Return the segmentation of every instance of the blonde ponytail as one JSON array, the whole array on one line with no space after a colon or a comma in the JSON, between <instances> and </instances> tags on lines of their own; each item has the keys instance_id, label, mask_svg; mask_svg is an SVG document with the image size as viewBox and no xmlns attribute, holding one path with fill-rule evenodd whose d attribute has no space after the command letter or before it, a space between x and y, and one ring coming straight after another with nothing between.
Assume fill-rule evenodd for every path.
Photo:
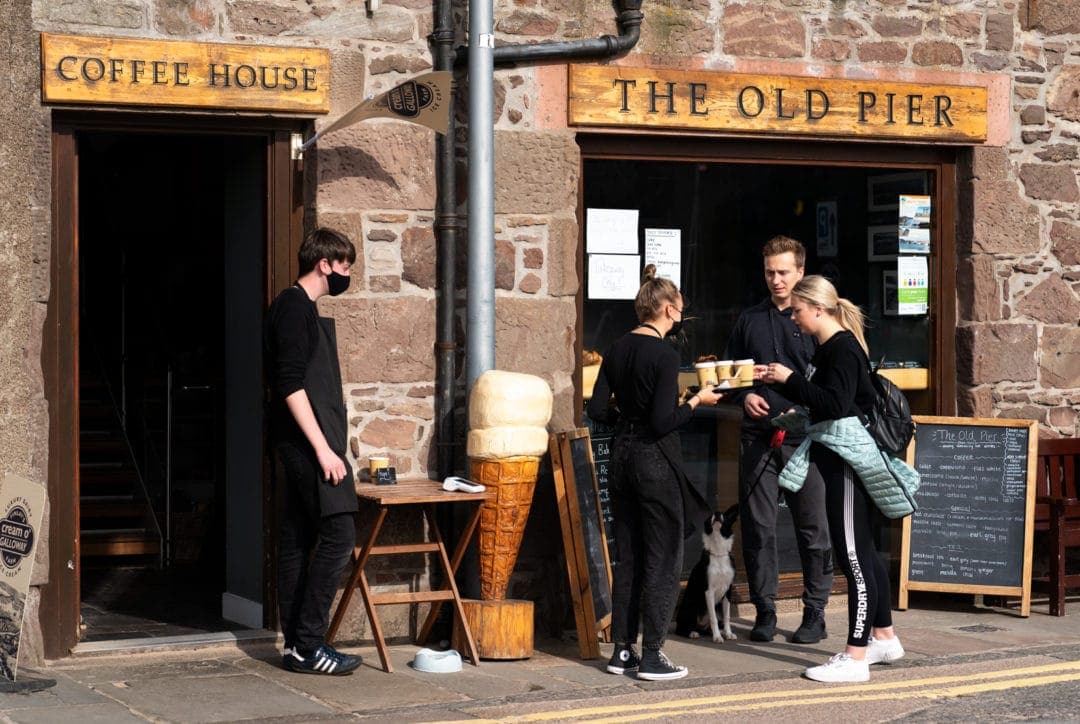
<instances>
[{"instance_id":1,"label":"blonde ponytail","mask_svg":"<svg viewBox=\"0 0 1080 724\"><path fill-rule=\"evenodd\" d=\"M665 303L677 303L679 297L679 290L672 280L661 277L656 277L657 268L655 264L648 264L644 269L642 275L642 283L635 300L635 311L639 322L644 322L658 317Z\"/></svg>"},{"instance_id":2,"label":"blonde ponytail","mask_svg":"<svg viewBox=\"0 0 1080 724\"><path fill-rule=\"evenodd\" d=\"M821 275L809 275L800 280L793 288L792 295L811 305L822 309L835 318L842 327L853 334L865 353L869 354L864 332L865 318L861 309L851 301L839 296L833 284Z\"/></svg>"}]
</instances>

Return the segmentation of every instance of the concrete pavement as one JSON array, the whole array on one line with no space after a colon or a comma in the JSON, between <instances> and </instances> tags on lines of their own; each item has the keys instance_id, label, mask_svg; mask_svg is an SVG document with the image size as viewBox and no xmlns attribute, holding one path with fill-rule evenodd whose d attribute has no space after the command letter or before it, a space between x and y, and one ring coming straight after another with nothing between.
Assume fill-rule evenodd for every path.
<instances>
[{"instance_id":1,"label":"concrete pavement","mask_svg":"<svg viewBox=\"0 0 1080 724\"><path fill-rule=\"evenodd\" d=\"M190 645L138 653L117 653L75 657L53 662L43 669L20 672L20 678L45 677L56 679L56 686L29 694L0 694L0 717L9 722L199 722L252 720L289 722L338 721L360 718L385 721L432 721L489 715L508 705L533 702L577 701L589 705L642 691L689 690L722 684L728 692L766 680L798 680L802 669L842 649L847 613L842 599L831 602L826 616L831 638L812 646L791 644L779 637L772 643L752 643L747 639L753 608L743 605L734 627L740 639L719 644L671 637L665 649L674 662L689 666L690 676L675 682L641 682L629 676L613 676L603 671L604 660L580 661L575 641L539 641L532 659L513 662L488 662L451 674L426 674L409 666L419 645L392 646L393 674L382 673L374 647L340 647L365 656L364 667L349 677L326 677L294 674L281 670L279 649L267 640L194 648ZM960 657L1017 655L1043 647L1080 645L1080 600L1070 600L1066 618L1049 617L1045 603L1033 603L1031 617L1023 620L1012 610L988 609L971 604L971 596L913 594L912 610L894 612L896 628L907 650L906 666L931 665ZM797 611L780 612L780 630L788 637L801 620Z\"/></svg>"}]
</instances>

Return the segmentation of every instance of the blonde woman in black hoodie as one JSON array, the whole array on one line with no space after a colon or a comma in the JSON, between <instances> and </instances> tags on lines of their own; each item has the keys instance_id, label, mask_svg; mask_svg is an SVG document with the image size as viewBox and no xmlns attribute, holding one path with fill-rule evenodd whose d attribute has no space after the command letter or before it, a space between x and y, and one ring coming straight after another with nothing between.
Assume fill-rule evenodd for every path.
<instances>
[{"instance_id":1,"label":"blonde woman in black hoodie","mask_svg":"<svg viewBox=\"0 0 1080 724\"><path fill-rule=\"evenodd\" d=\"M616 564L613 568L612 636L616 645L606 670L617 675L636 670L637 678L645 680L679 679L687 675L687 667L674 665L661 650L674 610L682 564L684 531L695 529L710 511L706 499L683 471L678 428L688 421L697 405L715 405L723 395L704 388L680 404L678 400L679 354L664 338L677 332L683 321L683 297L672 280L655 277L656 266L647 265L634 307L640 324L615 342L605 354L587 411L592 420L617 425L612 451L612 477L610 489L613 510ZM643 653L640 659L633 649L641 620Z\"/></svg>"},{"instance_id":2,"label":"blonde woman in black hoodie","mask_svg":"<svg viewBox=\"0 0 1080 724\"><path fill-rule=\"evenodd\" d=\"M905 654L892 626L888 572L878 556L875 545L883 517L852 468L839 455L817 441L810 446L810 460L816 463L825 482L827 515L836 563L847 578L849 628L846 648L823 665L807 668L806 677L822 682L860 682L869 680L869 664L892 662ZM806 276L792 290L793 319L803 333L814 335L819 345L804 375L777 363L756 367L755 375L766 382L778 384L784 395L809 409L811 423L870 413L876 394L870 379L862 311L854 303L839 297L833 284L822 276Z\"/></svg>"}]
</instances>

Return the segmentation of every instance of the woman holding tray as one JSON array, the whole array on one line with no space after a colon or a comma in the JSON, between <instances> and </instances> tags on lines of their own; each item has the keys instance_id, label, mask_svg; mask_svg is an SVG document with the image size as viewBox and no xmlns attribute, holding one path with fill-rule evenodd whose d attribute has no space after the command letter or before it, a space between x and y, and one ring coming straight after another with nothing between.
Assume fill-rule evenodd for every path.
<instances>
[{"instance_id":1,"label":"woman holding tray","mask_svg":"<svg viewBox=\"0 0 1080 724\"><path fill-rule=\"evenodd\" d=\"M664 338L676 334L683 321L683 297L671 279L655 278L656 266L647 265L634 305L639 325L616 341L605 354L587 411L592 420L617 425L612 451L611 494L616 552L613 573L612 636L616 646L606 669L615 675L636 670L639 680L679 679L687 675L686 667L673 665L661 650L677 599L685 530L694 530L710 511L705 498L683 471L678 428L688 421L697 405L714 405L724 396L710 388L702 389L680 405L678 401L679 354ZM633 648L641 621L643 656L639 658Z\"/></svg>"},{"instance_id":2,"label":"woman holding tray","mask_svg":"<svg viewBox=\"0 0 1080 724\"><path fill-rule=\"evenodd\" d=\"M892 662L905 654L892 626L888 572L874 548L883 517L861 481L842 457L824 443L815 441L810 444L810 461L816 464L825 482L827 517L836 561L847 579L849 628L846 648L823 665L807 668L806 677L822 682L857 682L869 680L869 664ZM877 395L869 374L863 316L858 306L838 295L834 286L824 276L806 276L792 288L793 320L802 333L813 335L819 343L804 376L778 363L755 367L755 377L780 386L780 393L808 408L811 424L870 413Z\"/></svg>"}]
</instances>

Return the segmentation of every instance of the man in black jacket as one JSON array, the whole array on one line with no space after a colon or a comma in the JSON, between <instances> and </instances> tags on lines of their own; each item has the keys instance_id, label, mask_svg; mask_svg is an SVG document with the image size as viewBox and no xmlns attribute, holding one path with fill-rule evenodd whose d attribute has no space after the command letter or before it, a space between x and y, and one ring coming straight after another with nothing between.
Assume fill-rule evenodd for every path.
<instances>
[{"instance_id":1,"label":"man in black jacket","mask_svg":"<svg viewBox=\"0 0 1080 724\"><path fill-rule=\"evenodd\" d=\"M755 641L771 641L776 633L775 601L778 589L777 522L779 499L778 474L801 440L789 434L780 444L770 420L794 405L768 384L730 394L730 398L743 406L740 447L740 509L743 554L751 599L757 612L750 638ZM768 241L763 248L765 278L771 296L743 312L735 323L725 356L735 360L752 357L757 365L778 362L803 374L817 346L812 336L801 334L791 318L791 290L804 274L806 251L799 241L779 235ZM825 510L824 482L812 463L805 485L798 494L785 494L795 525L803 575L803 621L791 640L796 643L816 643L826 636L824 614L833 576L830 538Z\"/></svg>"}]
</instances>

